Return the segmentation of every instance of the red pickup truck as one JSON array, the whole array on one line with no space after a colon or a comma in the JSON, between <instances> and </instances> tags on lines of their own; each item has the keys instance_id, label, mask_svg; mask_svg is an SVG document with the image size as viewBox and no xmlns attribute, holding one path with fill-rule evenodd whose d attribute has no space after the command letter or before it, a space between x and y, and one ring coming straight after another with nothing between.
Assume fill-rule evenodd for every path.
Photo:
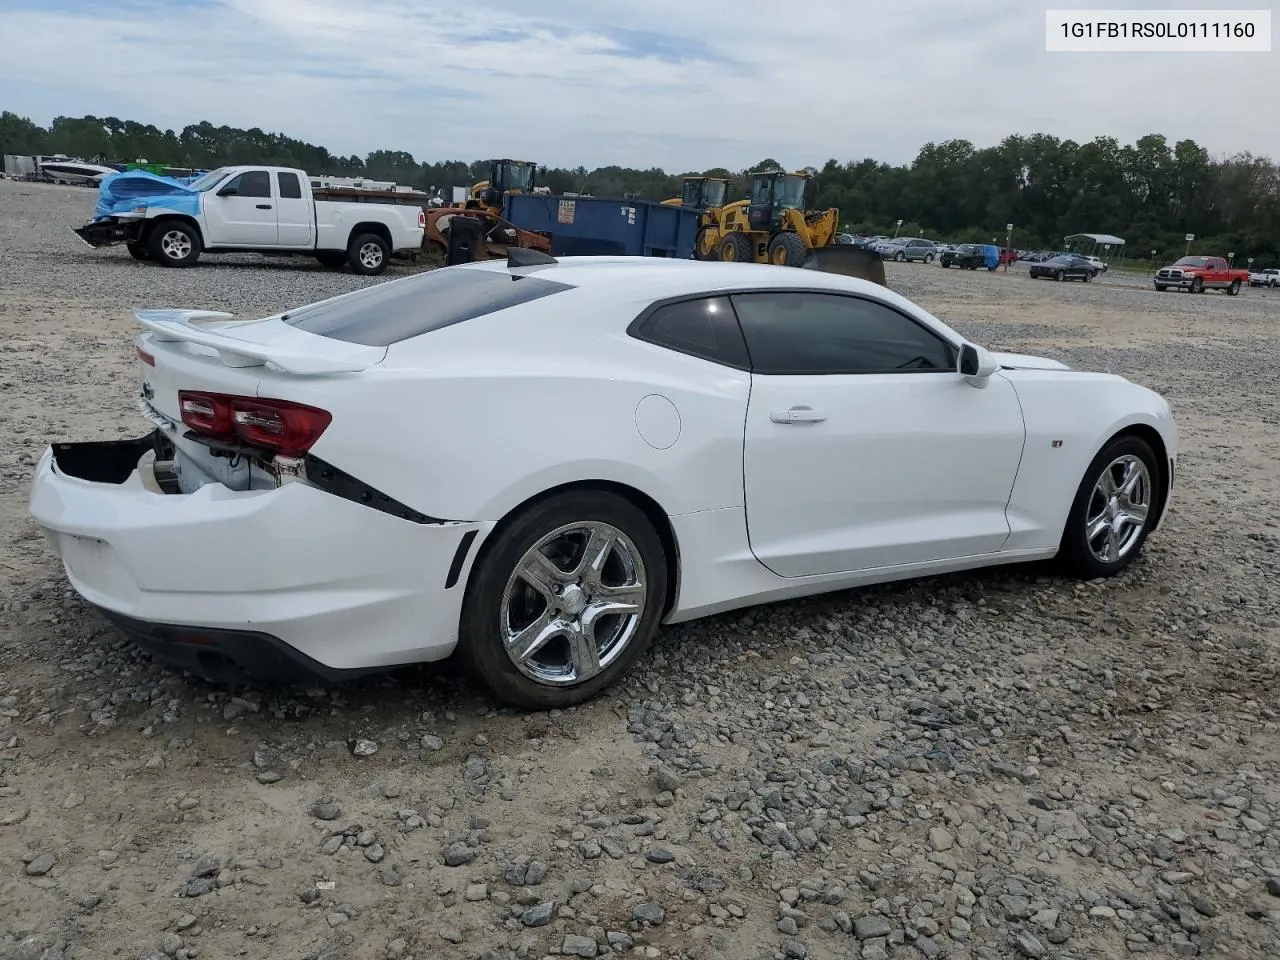
<instances>
[{"instance_id":1,"label":"red pickup truck","mask_svg":"<svg viewBox=\"0 0 1280 960\"><path fill-rule=\"evenodd\" d=\"M1172 265L1163 267L1154 276L1155 289L1162 292L1170 288L1183 289L1191 293L1201 293L1209 289L1220 289L1234 297L1249 280L1248 269L1232 269L1224 258L1209 256L1185 256Z\"/></svg>"}]
</instances>

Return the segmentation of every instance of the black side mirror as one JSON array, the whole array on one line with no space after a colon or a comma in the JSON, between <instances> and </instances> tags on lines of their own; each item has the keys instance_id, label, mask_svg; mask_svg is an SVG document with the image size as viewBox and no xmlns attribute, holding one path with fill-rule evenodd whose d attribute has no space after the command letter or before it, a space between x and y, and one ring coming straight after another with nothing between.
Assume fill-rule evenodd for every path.
<instances>
[{"instance_id":1,"label":"black side mirror","mask_svg":"<svg viewBox=\"0 0 1280 960\"><path fill-rule=\"evenodd\" d=\"M237 187L229 186L218 191L218 196L222 197L233 196L237 196L239 192Z\"/></svg>"},{"instance_id":2,"label":"black side mirror","mask_svg":"<svg viewBox=\"0 0 1280 960\"><path fill-rule=\"evenodd\" d=\"M979 358L976 348L971 344L964 344L961 349L959 360L959 372L964 375L969 376L975 376L979 373L980 363Z\"/></svg>"}]
</instances>

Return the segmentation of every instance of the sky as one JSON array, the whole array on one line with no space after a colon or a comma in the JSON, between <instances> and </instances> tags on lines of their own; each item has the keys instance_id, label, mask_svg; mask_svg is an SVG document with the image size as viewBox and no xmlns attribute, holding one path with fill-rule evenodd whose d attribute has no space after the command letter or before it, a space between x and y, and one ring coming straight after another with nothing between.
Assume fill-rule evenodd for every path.
<instances>
[{"instance_id":1,"label":"sky","mask_svg":"<svg viewBox=\"0 0 1280 960\"><path fill-rule=\"evenodd\" d=\"M0 106L47 126L55 115L115 116L175 129L200 121L281 132L343 154L402 149L427 162L509 156L561 167L616 165L682 171L722 166L737 170L771 156L792 167L866 158L907 164L924 143L960 137L986 147L1010 134L1044 132L1081 141L1105 134L1128 143L1150 132L1196 141L1216 155L1247 150L1280 159L1280 124L1275 122L1275 91L1280 90L1280 53L1066 54L1045 52L1045 8L1243 8L1247 2L963 0L489 0L474 4L421 0L0 0Z\"/></svg>"}]
</instances>

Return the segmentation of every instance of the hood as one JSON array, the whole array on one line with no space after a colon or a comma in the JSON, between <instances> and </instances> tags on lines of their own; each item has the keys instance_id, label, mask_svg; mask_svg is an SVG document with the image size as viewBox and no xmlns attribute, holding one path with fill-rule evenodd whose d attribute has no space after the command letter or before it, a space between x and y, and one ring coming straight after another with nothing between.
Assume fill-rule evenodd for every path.
<instances>
[{"instance_id":1,"label":"hood","mask_svg":"<svg viewBox=\"0 0 1280 960\"><path fill-rule=\"evenodd\" d=\"M1067 365L1052 359L1029 355L996 352L992 354L1002 368L1011 369L1064 370L1072 369Z\"/></svg>"}]
</instances>

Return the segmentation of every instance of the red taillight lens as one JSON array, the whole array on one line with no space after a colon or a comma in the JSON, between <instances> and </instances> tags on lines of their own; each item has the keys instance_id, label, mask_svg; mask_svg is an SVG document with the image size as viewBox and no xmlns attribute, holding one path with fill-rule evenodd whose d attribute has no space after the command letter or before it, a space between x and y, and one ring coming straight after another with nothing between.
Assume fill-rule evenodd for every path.
<instances>
[{"instance_id":1,"label":"red taillight lens","mask_svg":"<svg viewBox=\"0 0 1280 960\"><path fill-rule=\"evenodd\" d=\"M183 423L196 433L222 439L228 439L235 433L231 413L230 398L217 394L180 391L179 396L180 411Z\"/></svg>"},{"instance_id":2,"label":"red taillight lens","mask_svg":"<svg viewBox=\"0 0 1280 960\"><path fill-rule=\"evenodd\" d=\"M140 361L150 366L155 366L155 359L153 355L145 351L140 347L136 347L137 355Z\"/></svg>"},{"instance_id":3,"label":"red taillight lens","mask_svg":"<svg viewBox=\"0 0 1280 960\"><path fill-rule=\"evenodd\" d=\"M419 210L418 215L418 225L421 229L426 227L426 216L425 211Z\"/></svg>"},{"instance_id":4,"label":"red taillight lens","mask_svg":"<svg viewBox=\"0 0 1280 960\"><path fill-rule=\"evenodd\" d=\"M321 409L287 401L183 391L179 395L183 422L196 433L222 439L237 437L246 445L271 451L289 457L301 456L316 442L332 420L331 414Z\"/></svg>"}]
</instances>

